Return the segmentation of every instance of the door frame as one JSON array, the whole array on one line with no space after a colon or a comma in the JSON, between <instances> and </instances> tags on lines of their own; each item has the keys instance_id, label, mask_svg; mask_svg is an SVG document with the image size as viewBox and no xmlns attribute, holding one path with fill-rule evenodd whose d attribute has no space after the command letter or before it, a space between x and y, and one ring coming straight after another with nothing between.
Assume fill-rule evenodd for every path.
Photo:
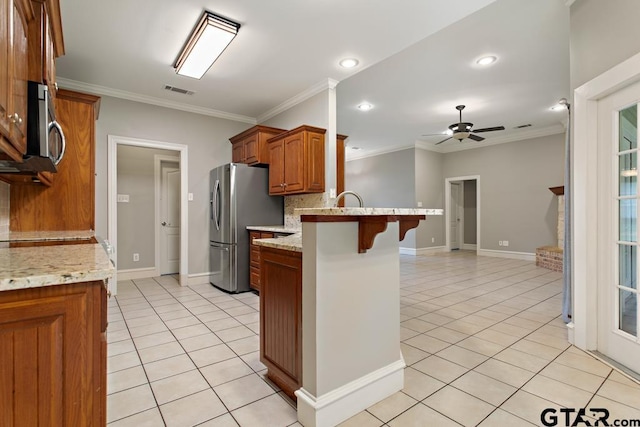
<instances>
[{"instance_id":1,"label":"door frame","mask_svg":"<svg viewBox=\"0 0 640 427\"><path fill-rule=\"evenodd\" d=\"M598 101L603 98L640 80L640 53L624 61L574 90L573 110L574 114L573 133L571 144L571 169L572 209L572 252L573 263L572 267L573 311L572 322L568 324L570 342L583 350L597 350L598 306L597 301L599 268L597 264L598 256L598 194L592 190L598 187L598 170Z\"/></svg>"},{"instance_id":2,"label":"door frame","mask_svg":"<svg viewBox=\"0 0 640 427\"><path fill-rule=\"evenodd\" d=\"M135 138L112 135L108 135L107 160L107 182L108 238L113 248L113 256L117 257L117 145L124 145L178 151L179 153L181 184L180 189L181 221L179 282L181 286L188 286L188 163L188 145ZM114 275L114 280L110 280L109 289L113 295L117 295L117 280Z\"/></svg>"},{"instance_id":3,"label":"door frame","mask_svg":"<svg viewBox=\"0 0 640 427\"><path fill-rule=\"evenodd\" d=\"M155 240L156 244L154 245L155 253L155 275L160 277L161 273L160 270L161 238L160 234L161 234L160 218L161 208L160 203L162 187L161 182L162 162L178 164L182 176L182 166L179 157L155 154L154 157L154 196L155 236ZM182 228L179 233L182 234ZM182 217L182 210L181 212L181 219Z\"/></svg>"},{"instance_id":4,"label":"door frame","mask_svg":"<svg viewBox=\"0 0 640 427\"><path fill-rule=\"evenodd\" d=\"M450 177L445 179L445 228L445 251L451 252L450 220L451 202L451 184L458 181L475 180L476 182L476 236L476 252L477 254L481 247L481 230L480 226L481 222L481 209L480 196L481 192L480 190L481 186L480 175L471 175L473 176ZM460 248L463 247L464 242L460 242Z\"/></svg>"}]
</instances>

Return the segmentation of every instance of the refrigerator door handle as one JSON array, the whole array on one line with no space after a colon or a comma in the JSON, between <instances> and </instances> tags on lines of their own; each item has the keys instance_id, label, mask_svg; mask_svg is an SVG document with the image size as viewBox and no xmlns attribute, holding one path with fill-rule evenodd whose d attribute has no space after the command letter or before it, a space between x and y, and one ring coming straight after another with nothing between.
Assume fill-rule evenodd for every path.
<instances>
[{"instance_id":1,"label":"refrigerator door handle","mask_svg":"<svg viewBox=\"0 0 640 427\"><path fill-rule=\"evenodd\" d=\"M210 220L213 220L214 218L213 210L214 208L213 192L210 192Z\"/></svg>"},{"instance_id":2,"label":"refrigerator door handle","mask_svg":"<svg viewBox=\"0 0 640 427\"><path fill-rule=\"evenodd\" d=\"M214 202L215 211L214 209L215 215L215 221L216 229L220 231L220 181L216 180L214 191L215 203Z\"/></svg>"}]
</instances>

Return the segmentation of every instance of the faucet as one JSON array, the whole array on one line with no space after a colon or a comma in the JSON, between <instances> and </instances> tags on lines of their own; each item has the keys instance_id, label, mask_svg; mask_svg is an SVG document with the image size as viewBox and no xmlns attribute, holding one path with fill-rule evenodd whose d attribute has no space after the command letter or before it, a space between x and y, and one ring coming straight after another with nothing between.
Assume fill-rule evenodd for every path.
<instances>
[{"instance_id":1,"label":"faucet","mask_svg":"<svg viewBox=\"0 0 640 427\"><path fill-rule=\"evenodd\" d=\"M350 194L354 196L358 199L359 205L359 207L363 207L363 200L361 196L355 192L353 191L343 191L343 192L339 194L336 198L334 205L334 207L337 207L338 203L345 195Z\"/></svg>"}]
</instances>

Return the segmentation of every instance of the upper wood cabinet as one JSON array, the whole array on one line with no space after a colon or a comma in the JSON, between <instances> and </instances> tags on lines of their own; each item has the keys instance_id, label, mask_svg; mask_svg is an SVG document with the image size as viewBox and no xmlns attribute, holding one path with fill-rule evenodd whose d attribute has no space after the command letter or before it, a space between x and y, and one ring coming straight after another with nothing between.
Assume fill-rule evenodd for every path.
<instances>
[{"instance_id":1,"label":"upper wood cabinet","mask_svg":"<svg viewBox=\"0 0 640 427\"><path fill-rule=\"evenodd\" d=\"M304 125L268 140L269 156L269 193L273 195L315 193L324 192L325 159L324 136L327 130Z\"/></svg>"},{"instance_id":2,"label":"upper wood cabinet","mask_svg":"<svg viewBox=\"0 0 640 427\"><path fill-rule=\"evenodd\" d=\"M36 81L48 85L50 94L55 95L57 90L56 79L56 71L55 62L56 58L64 54L64 48L62 40L62 35L60 31L61 23L59 5L57 1L32 0L34 18L29 24L29 80Z\"/></svg>"},{"instance_id":3,"label":"upper wood cabinet","mask_svg":"<svg viewBox=\"0 0 640 427\"><path fill-rule=\"evenodd\" d=\"M67 144L65 155L58 167L53 185L49 189L41 186L12 184L10 194L10 230L16 231L55 230L95 230L94 196L95 186L95 123L99 109L99 97L60 89L56 100L57 110L57 118L64 130Z\"/></svg>"},{"instance_id":4,"label":"upper wood cabinet","mask_svg":"<svg viewBox=\"0 0 640 427\"><path fill-rule=\"evenodd\" d=\"M27 105L28 55L28 22L33 19L33 11L30 3L25 0L0 0L0 59L0 112L0 150L12 160L21 161L23 155L26 151Z\"/></svg>"},{"instance_id":5,"label":"upper wood cabinet","mask_svg":"<svg viewBox=\"0 0 640 427\"><path fill-rule=\"evenodd\" d=\"M265 165L269 164L269 155L267 143L268 139L285 132L286 130L264 126L257 125L229 139L232 145L232 161L235 163L245 163L251 165Z\"/></svg>"}]
</instances>

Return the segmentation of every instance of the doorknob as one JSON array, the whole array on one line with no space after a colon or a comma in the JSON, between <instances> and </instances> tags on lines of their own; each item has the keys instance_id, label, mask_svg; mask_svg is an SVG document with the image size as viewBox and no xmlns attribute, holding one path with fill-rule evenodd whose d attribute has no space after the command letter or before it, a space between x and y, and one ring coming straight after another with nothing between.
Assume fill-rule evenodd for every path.
<instances>
[{"instance_id":1,"label":"doorknob","mask_svg":"<svg viewBox=\"0 0 640 427\"><path fill-rule=\"evenodd\" d=\"M161 224L162 226L166 226L167 224L164 220Z\"/></svg>"}]
</instances>

